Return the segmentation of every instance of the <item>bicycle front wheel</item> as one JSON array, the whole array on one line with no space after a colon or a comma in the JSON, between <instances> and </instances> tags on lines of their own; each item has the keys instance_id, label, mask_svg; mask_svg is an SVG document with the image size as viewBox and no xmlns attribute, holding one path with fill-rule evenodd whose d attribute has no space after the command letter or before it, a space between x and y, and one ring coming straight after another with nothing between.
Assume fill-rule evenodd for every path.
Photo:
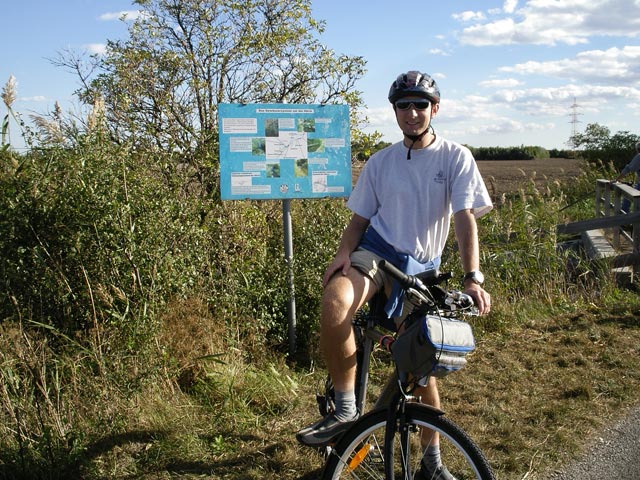
<instances>
[{"instance_id":1,"label":"bicycle front wheel","mask_svg":"<svg viewBox=\"0 0 640 480\"><path fill-rule=\"evenodd\" d=\"M385 455L384 449L387 418L387 410L376 410L364 416L347 431L331 451L326 463L323 478L327 480L350 479L424 479L425 477L416 475L420 467L420 462L434 432L439 432L441 456L443 463L457 480L494 480L495 478L488 462L478 447L464 431L440 412L420 404L406 404L406 429L401 433L397 431L393 437L393 450L390 455ZM385 478L385 463L389 458L393 458L392 478Z\"/></svg>"}]
</instances>

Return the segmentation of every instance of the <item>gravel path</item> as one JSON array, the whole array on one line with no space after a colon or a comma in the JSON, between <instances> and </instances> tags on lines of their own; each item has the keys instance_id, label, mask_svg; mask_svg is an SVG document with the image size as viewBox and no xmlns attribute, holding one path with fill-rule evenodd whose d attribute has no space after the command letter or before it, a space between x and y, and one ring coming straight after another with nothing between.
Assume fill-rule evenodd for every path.
<instances>
[{"instance_id":1,"label":"gravel path","mask_svg":"<svg viewBox=\"0 0 640 480\"><path fill-rule=\"evenodd\" d=\"M640 480L640 407L636 407L624 418L616 424L603 430L592 444L582 459L568 466L565 470L555 473L548 478L552 480L588 480L605 479L628 480Z\"/></svg>"}]
</instances>

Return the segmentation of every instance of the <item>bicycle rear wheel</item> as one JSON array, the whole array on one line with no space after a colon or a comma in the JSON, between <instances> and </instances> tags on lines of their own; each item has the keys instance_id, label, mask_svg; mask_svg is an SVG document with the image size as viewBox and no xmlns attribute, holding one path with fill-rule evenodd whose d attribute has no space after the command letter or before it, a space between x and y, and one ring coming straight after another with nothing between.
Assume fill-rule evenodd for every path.
<instances>
[{"instance_id":1,"label":"bicycle rear wheel","mask_svg":"<svg viewBox=\"0 0 640 480\"><path fill-rule=\"evenodd\" d=\"M385 480L424 478L416 475L431 432L436 431L440 433L440 446L443 463L458 480L495 480L490 466L479 448L463 430L439 412L420 404L406 404L406 416L408 428L406 434L395 433L393 443L393 455L387 457L393 457L394 478ZM323 476L324 480L353 479L385 479L385 457L384 451L387 410L376 410L364 416L347 431L331 451L326 463Z\"/></svg>"}]
</instances>

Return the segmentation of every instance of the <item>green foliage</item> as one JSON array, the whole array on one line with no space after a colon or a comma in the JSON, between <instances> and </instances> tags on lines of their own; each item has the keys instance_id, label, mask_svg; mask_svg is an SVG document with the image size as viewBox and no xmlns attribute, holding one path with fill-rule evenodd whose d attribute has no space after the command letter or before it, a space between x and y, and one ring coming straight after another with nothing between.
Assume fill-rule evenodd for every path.
<instances>
[{"instance_id":1,"label":"green foliage","mask_svg":"<svg viewBox=\"0 0 640 480\"><path fill-rule=\"evenodd\" d=\"M470 149L476 160L529 160L539 158L549 158L549 152L544 148L537 146L522 146L518 147L467 147Z\"/></svg>"},{"instance_id":2,"label":"green foliage","mask_svg":"<svg viewBox=\"0 0 640 480\"><path fill-rule=\"evenodd\" d=\"M585 159L593 163L598 162L609 164L613 164L617 171L621 170L631 159L636 153L635 145L640 140L640 136L631 133L627 131L619 131L612 136L608 127L597 124L589 124L583 133L578 133L571 137L571 141L575 147L581 149L581 153Z\"/></svg>"},{"instance_id":3,"label":"green foliage","mask_svg":"<svg viewBox=\"0 0 640 480\"><path fill-rule=\"evenodd\" d=\"M184 241L203 242L193 231L198 225L197 206L181 204L177 185L168 184L143 158L122 147L97 142L80 146L73 150L53 149L31 152L23 157L18 168L5 168L0 179L0 224L6 233L0 241L0 269L5 280L0 296L3 318L36 318L67 333L88 328L98 322L120 323L127 330L129 314L137 308L171 294L181 294L197 281L198 270L196 266L206 255L203 250L189 249L188 262L184 262ZM183 256L175 258L175 251L180 251Z\"/></svg>"},{"instance_id":4,"label":"green foliage","mask_svg":"<svg viewBox=\"0 0 640 480\"><path fill-rule=\"evenodd\" d=\"M381 140L382 136L379 132L375 132L372 134L366 134L357 130L353 132L351 140L351 147L352 159L360 161L364 161L368 160L370 156L377 151L391 145L389 142L385 142Z\"/></svg>"},{"instance_id":5,"label":"green foliage","mask_svg":"<svg viewBox=\"0 0 640 480\"><path fill-rule=\"evenodd\" d=\"M207 0L137 0L146 13L130 25L127 39L109 42L106 55L92 59L97 76L83 79L83 87L78 94L86 104L94 104L97 98L104 99L106 124L112 137L146 150L182 152L180 161L196 168L209 192L216 192L217 152L217 105L222 102L241 103L341 103L351 106L353 127L358 126L358 110L362 105L361 95L354 87L365 71L363 58L337 54L320 42L325 24L312 18L311 0L263 0L247 2L223 2ZM60 64L82 73L80 60L72 56L59 60Z\"/></svg>"},{"instance_id":6,"label":"green foliage","mask_svg":"<svg viewBox=\"0 0 640 480\"><path fill-rule=\"evenodd\" d=\"M487 280L486 288L495 300L490 318L480 318L473 323L488 330L500 330L512 328L516 324L541 315L553 315L574 309L579 305L602 302L610 289L614 288L610 279L585 258L579 248L562 247L564 239L557 236L556 226L567 221L582 220L594 217L594 190L596 178L611 175L607 167L593 165L569 183L549 182L544 189L537 187L534 177L524 181L521 190L494 200L494 209L479 221L481 264ZM444 268L455 272L454 278L461 278L456 242L450 242L443 256L445 263Z\"/></svg>"},{"instance_id":7,"label":"green foliage","mask_svg":"<svg viewBox=\"0 0 640 480\"><path fill-rule=\"evenodd\" d=\"M569 150L559 149L554 149L556 148L549 150L549 158L565 158L563 159L575 158L575 152Z\"/></svg>"},{"instance_id":8,"label":"green foliage","mask_svg":"<svg viewBox=\"0 0 640 480\"><path fill-rule=\"evenodd\" d=\"M299 351L307 352L314 347L310 342L318 328L320 301L320 296L322 289L322 278L326 267L330 262L337 249L342 233L350 218L350 213L343 204L342 200L330 199L322 200L307 200L296 203L293 208L294 222L294 268L296 283L295 287L297 312Z\"/></svg>"}]
</instances>

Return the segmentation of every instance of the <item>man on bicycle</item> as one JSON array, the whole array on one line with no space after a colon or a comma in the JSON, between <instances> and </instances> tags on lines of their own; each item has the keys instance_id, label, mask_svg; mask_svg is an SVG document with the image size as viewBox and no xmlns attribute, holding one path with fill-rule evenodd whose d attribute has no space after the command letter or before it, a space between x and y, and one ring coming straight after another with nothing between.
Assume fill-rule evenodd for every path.
<instances>
[{"instance_id":1,"label":"man on bicycle","mask_svg":"<svg viewBox=\"0 0 640 480\"><path fill-rule=\"evenodd\" d=\"M440 91L434 80L428 75L415 70L398 76L391 86L388 97L393 106L397 122L404 135L403 140L374 154L367 162L347 203L353 215L343 234L337 253L324 274L320 327L320 341L327 367L334 385L336 409L334 413L297 433L297 439L305 445L322 446L345 431L359 416L355 406L356 352L351 320L356 311L379 291L384 290L390 298L386 310L390 319L402 315L403 304L389 278L377 265L381 258L389 261L406 273L413 274L438 267L448 234L452 215L462 265L465 273L463 280L465 293L472 295L481 315L490 311L490 295L482 288L483 278L479 267L479 248L476 219L492 209L491 200L471 153L467 148L436 135L430 123L439 111ZM438 436L431 441L423 460L420 474L425 478L453 479L440 459ZM431 377L427 385L415 392L427 404L439 408L439 396L435 379Z\"/></svg>"}]
</instances>

